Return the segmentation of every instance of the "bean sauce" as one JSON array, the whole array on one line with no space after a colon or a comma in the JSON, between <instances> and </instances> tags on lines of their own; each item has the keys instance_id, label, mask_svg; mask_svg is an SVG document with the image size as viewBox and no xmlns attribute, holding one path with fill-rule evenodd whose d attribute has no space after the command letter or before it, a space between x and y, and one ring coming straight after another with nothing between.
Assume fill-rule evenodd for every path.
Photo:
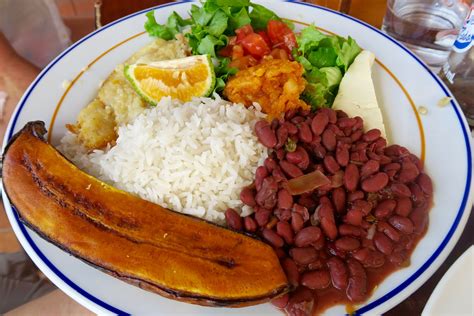
<instances>
[{"instance_id":1,"label":"bean sauce","mask_svg":"<svg viewBox=\"0 0 474 316\"><path fill-rule=\"evenodd\" d=\"M411 253L426 231L433 190L431 179L424 171L421 161L404 147L397 145L388 145L378 129L364 131L361 117L350 118L343 112L325 108L312 113L292 111L279 120L274 120L271 124L263 120L256 123L255 130L260 142L271 151L263 166L257 169L254 183L241 191L241 199L244 204L254 208L254 213L240 220L236 212L230 208L225 214L229 228L255 234L274 248L293 290L272 302L277 307L283 309L290 315L318 314L337 304L353 305L362 303L369 298L373 289L394 271L409 264ZM312 187L300 195L291 195L286 182L317 170L321 172L330 180L316 188Z\"/></svg>"}]
</instances>

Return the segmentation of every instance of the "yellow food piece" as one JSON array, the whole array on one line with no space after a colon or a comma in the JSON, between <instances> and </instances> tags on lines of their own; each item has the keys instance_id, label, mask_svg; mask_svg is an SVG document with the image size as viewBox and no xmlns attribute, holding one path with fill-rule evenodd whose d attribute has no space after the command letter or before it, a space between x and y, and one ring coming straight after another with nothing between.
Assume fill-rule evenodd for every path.
<instances>
[{"instance_id":1,"label":"yellow food piece","mask_svg":"<svg viewBox=\"0 0 474 316\"><path fill-rule=\"evenodd\" d=\"M304 101L300 100L300 95L304 90L306 83L303 77L304 68L298 62L278 59L264 58L260 64L240 71L227 82L224 91L224 96L230 101L243 104L249 107L254 102L259 103L264 113L267 113L269 118L278 118L285 112L289 110L298 108L309 109L309 107Z\"/></svg>"},{"instance_id":2,"label":"yellow food piece","mask_svg":"<svg viewBox=\"0 0 474 316\"><path fill-rule=\"evenodd\" d=\"M185 102L190 100L194 97L206 96L210 94L214 86L215 79L212 62L208 55L197 55L178 59L155 62L148 64L133 64L125 68L125 75L137 92L150 104L155 104L163 97L168 96Z\"/></svg>"},{"instance_id":3,"label":"yellow food piece","mask_svg":"<svg viewBox=\"0 0 474 316\"><path fill-rule=\"evenodd\" d=\"M79 113L76 125L67 125L68 129L76 133L79 141L87 148L100 148L105 147L108 143L112 143L116 140L117 136L115 129L115 119L113 111L105 106L100 100L95 99Z\"/></svg>"},{"instance_id":4,"label":"yellow food piece","mask_svg":"<svg viewBox=\"0 0 474 316\"><path fill-rule=\"evenodd\" d=\"M81 171L44 140L45 130L43 121L29 122L9 143L4 154L2 177L5 191L20 219L43 238L100 270L131 284L169 298L199 305L239 307L262 303L288 292L290 286L273 248L263 242L240 233L188 216L171 211L110 186Z\"/></svg>"},{"instance_id":5,"label":"yellow food piece","mask_svg":"<svg viewBox=\"0 0 474 316\"><path fill-rule=\"evenodd\" d=\"M141 96L137 94L125 77L124 72L125 65L137 63L149 63L153 61L166 60L180 58L187 56L189 49L184 39L181 36L179 39L170 41L158 39L147 45L134 54L122 64L118 65L115 69L99 89L97 97L89 104L84 108L78 116L76 124L66 126L69 130L77 135L81 143L89 150L104 148L107 144L116 140L115 129L122 124L126 124L144 111L148 106ZM109 130L113 125L114 131L114 135ZM95 123L88 124L88 120L93 120Z\"/></svg>"}]
</instances>

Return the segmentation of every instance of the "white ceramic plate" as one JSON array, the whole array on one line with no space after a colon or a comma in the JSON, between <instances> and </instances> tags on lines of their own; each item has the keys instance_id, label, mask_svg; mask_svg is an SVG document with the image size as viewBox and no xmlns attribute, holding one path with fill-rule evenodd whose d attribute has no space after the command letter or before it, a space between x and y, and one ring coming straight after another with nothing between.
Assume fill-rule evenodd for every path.
<instances>
[{"instance_id":1,"label":"white ceramic plate","mask_svg":"<svg viewBox=\"0 0 474 316\"><path fill-rule=\"evenodd\" d=\"M305 23L314 23L322 29L344 36L353 36L361 46L374 52L377 57L373 73L378 99L382 106L390 141L404 145L412 152L425 159L425 166L434 183L434 206L431 211L429 230L412 255L411 266L392 274L375 291L369 301L358 309L359 313L383 313L409 296L439 267L457 241L469 215L471 204L472 165L470 141L467 124L457 104L453 100L447 107L437 107L438 100L451 94L440 81L419 59L398 43L371 26L343 14L304 3L272 1L260 1L282 17ZM57 143L65 131L64 125L75 121L77 114L96 94L99 84L114 68L151 39L143 31L146 11L142 11L107 25L74 44L44 69L25 94L11 120L6 136L5 142L27 122L33 120L42 120L46 122L53 143ZM120 281L97 270L48 243L21 224L4 193L3 200L11 223L21 243L38 267L60 288L77 301L96 313L163 314L211 314L258 315L279 313L269 304L239 309L208 308L172 301ZM190 9L190 2L168 4L157 8L156 17L162 23L173 10L183 15ZM338 315L345 313L344 306L335 306L326 313ZM416 108L421 105L429 109L426 115L418 115ZM73 82L67 90L61 86L65 80ZM303 24L297 23L299 29Z\"/></svg>"},{"instance_id":2,"label":"white ceramic plate","mask_svg":"<svg viewBox=\"0 0 474 316\"><path fill-rule=\"evenodd\" d=\"M423 311L422 315L430 316L433 315L447 315L468 316L474 314L473 306L474 292L473 294L474 272L474 246L472 246L462 254L444 275L436 287L429 299Z\"/></svg>"}]
</instances>

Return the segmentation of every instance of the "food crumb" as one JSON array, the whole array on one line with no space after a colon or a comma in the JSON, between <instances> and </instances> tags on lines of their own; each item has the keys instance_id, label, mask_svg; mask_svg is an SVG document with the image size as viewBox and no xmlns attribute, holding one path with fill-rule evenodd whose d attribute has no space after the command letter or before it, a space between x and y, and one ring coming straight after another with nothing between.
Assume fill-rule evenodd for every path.
<instances>
[{"instance_id":1,"label":"food crumb","mask_svg":"<svg viewBox=\"0 0 474 316\"><path fill-rule=\"evenodd\" d=\"M163 236L163 238L166 238L168 235L168 233L165 233Z\"/></svg>"},{"instance_id":2,"label":"food crumb","mask_svg":"<svg viewBox=\"0 0 474 316\"><path fill-rule=\"evenodd\" d=\"M439 100L437 105L440 107L444 107L449 104L452 99L451 97L447 96L444 97Z\"/></svg>"},{"instance_id":3,"label":"food crumb","mask_svg":"<svg viewBox=\"0 0 474 316\"><path fill-rule=\"evenodd\" d=\"M86 188L86 190L90 190L91 186L91 184L89 184Z\"/></svg>"},{"instance_id":4,"label":"food crumb","mask_svg":"<svg viewBox=\"0 0 474 316\"><path fill-rule=\"evenodd\" d=\"M65 90L69 88L71 84L71 81L67 80L64 80L61 85L63 86L61 87Z\"/></svg>"},{"instance_id":5,"label":"food crumb","mask_svg":"<svg viewBox=\"0 0 474 316\"><path fill-rule=\"evenodd\" d=\"M418 112L423 115L426 115L428 113L428 109L424 106L419 106L418 108Z\"/></svg>"}]
</instances>

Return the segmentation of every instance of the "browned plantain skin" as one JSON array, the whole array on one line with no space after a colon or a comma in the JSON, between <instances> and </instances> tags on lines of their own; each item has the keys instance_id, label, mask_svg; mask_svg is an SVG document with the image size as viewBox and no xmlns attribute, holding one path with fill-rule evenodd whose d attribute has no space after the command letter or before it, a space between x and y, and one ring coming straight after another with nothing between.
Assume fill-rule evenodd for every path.
<instances>
[{"instance_id":1,"label":"browned plantain skin","mask_svg":"<svg viewBox=\"0 0 474 316\"><path fill-rule=\"evenodd\" d=\"M174 212L114 188L81 171L44 140L45 128L43 122L29 122L10 142L4 153L2 174L4 188L14 208L23 222L43 237L57 246L97 268L125 281L166 297L199 305L239 307L261 303L289 291L289 285L278 259L271 247L260 241L202 220Z\"/></svg>"}]
</instances>

